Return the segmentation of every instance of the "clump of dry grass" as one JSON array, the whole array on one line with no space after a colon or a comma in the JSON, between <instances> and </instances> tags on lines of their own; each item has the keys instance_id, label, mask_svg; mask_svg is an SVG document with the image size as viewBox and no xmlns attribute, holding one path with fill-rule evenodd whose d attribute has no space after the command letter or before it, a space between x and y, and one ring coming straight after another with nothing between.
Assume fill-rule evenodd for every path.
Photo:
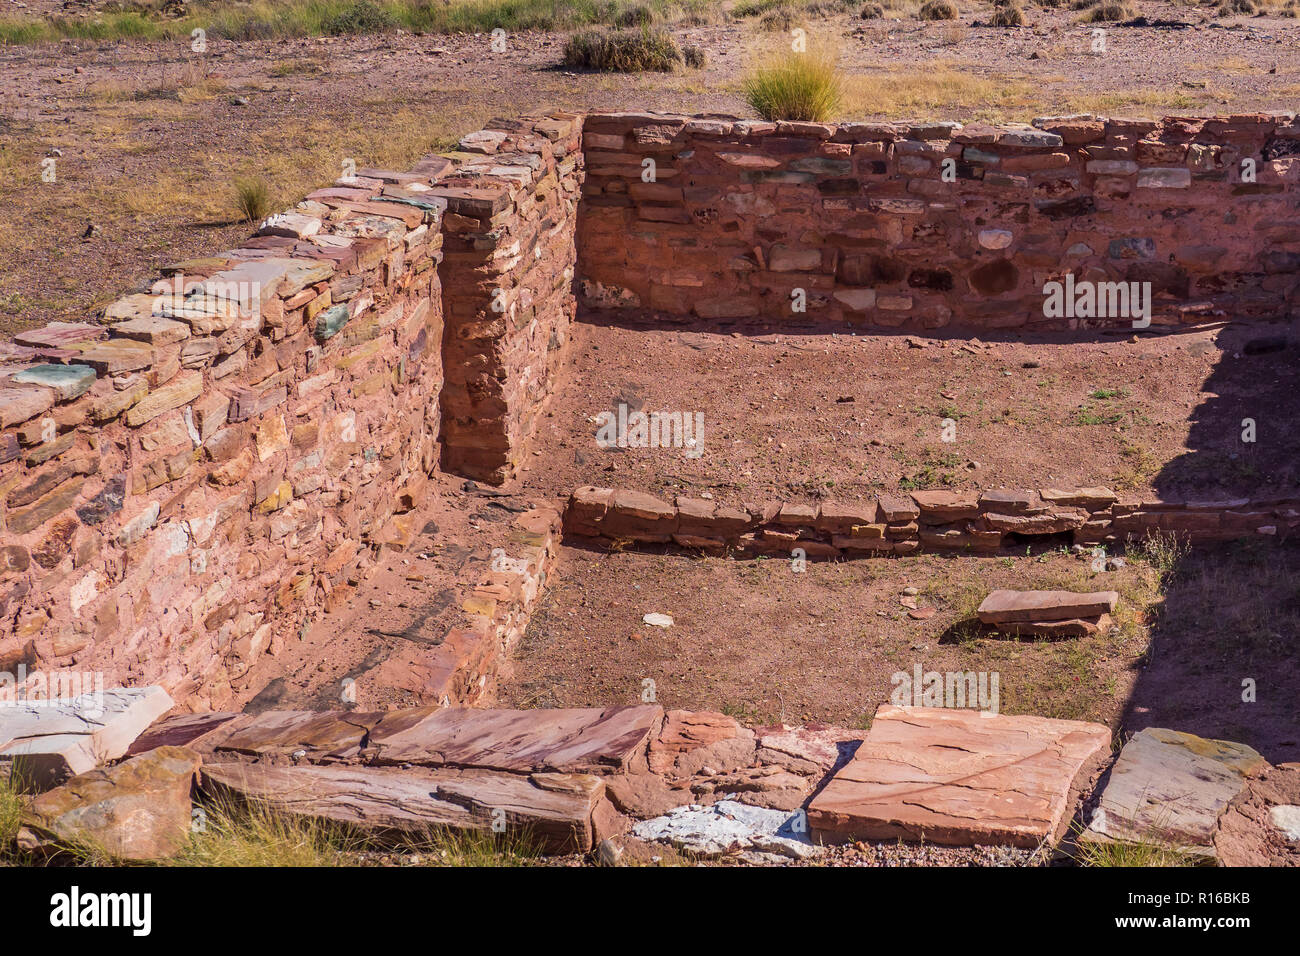
<instances>
[{"instance_id":1,"label":"clump of dry grass","mask_svg":"<svg viewBox=\"0 0 1300 956\"><path fill-rule=\"evenodd\" d=\"M879 19L884 17L884 9L882 5L878 3L867 3L861 8L860 15L860 19Z\"/></svg>"},{"instance_id":2,"label":"clump of dry grass","mask_svg":"<svg viewBox=\"0 0 1300 956\"><path fill-rule=\"evenodd\" d=\"M684 51L666 31L643 28L639 29L608 31L586 31L573 35L566 44L563 57L564 66L606 72L632 73L639 72L671 72L683 65L698 67L703 64L704 55L698 48L689 47Z\"/></svg>"},{"instance_id":3,"label":"clump of dry grass","mask_svg":"<svg viewBox=\"0 0 1300 956\"><path fill-rule=\"evenodd\" d=\"M927 21L954 20L958 19L959 13L957 6L950 0L928 0L920 8L917 15L919 19Z\"/></svg>"},{"instance_id":4,"label":"clump of dry grass","mask_svg":"<svg viewBox=\"0 0 1300 956\"><path fill-rule=\"evenodd\" d=\"M1023 26L1025 22L1025 15L1022 8L1012 3L1006 3L996 7L990 20L990 25L997 27L1016 27Z\"/></svg>"},{"instance_id":5,"label":"clump of dry grass","mask_svg":"<svg viewBox=\"0 0 1300 956\"><path fill-rule=\"evenodd\" d=\"M746 100L764 119L794 121L826 121L834 116L843 98L843 83L837 65L831 56L819 53L796 53L790 52L755 70L744 80L743 89Z\"/></svg>"},{"instance_id":6,"label":"clump of dry grass","mask_svg":"<svg viewBox=\"0 0 1300 956\"><path fill-rule=\"evenodd\" d=\"M234 185L234 199L236 210L243 219L251 223L260 222L270 214L272 207L271 190L266 180L259 176L248 176L237 179Z\"/></svg>"},{"instance_id":7,"label":"clump of dry grass","mask_svg":"<svg viewBox=\"0 0 1300 956\"><path fill-rule=\"evenodd\" d=\"M1216 17L1244 16L1254 16L1259 9L1254 0L1223 0L1216 9Z\"/></svg>"},{"instance_id":8,"label":"clump of dry grass","mask_svg":"<svg viewBox=\"0 0 1300 956\"><path fill-rule=\"evenodd\" d=\"M1118 22L1131 19L1136 16L1136 9L1126 0L1101 0L1082 18L1082 22Z\"/></svg>"}]
</instances>

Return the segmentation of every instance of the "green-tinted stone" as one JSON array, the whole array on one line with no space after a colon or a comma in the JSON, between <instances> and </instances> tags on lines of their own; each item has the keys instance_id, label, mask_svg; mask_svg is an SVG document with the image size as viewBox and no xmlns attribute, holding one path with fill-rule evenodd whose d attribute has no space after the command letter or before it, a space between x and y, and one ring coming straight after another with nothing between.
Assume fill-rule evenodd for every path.
<instances>
[{"instance_id":1,"label":"green-tinted stone","mask_svg":"<svg viewBox=\"0 0 1300 956\"><path fill-rule=\"evenodd\" d=\"M351 311L347 305L340 304L326 309L317 315L315 325L315 336L322 341L330 338L342 330L349 320Z\"/></svg>"},{"instance_id":2,"label":"green-tinted stone","mask_svg":"<svg viewBox=\"0 0 1300 956\"><path fill-rule=\"evenodd\" d=\"M61 401L68 401L85 393L94 383L97 377L94 369L84 365L57 365L48 364L34 366L12 375L12 381L19 384L39 385L50 388L55 391Z\"/></svg>"}]
</instances>

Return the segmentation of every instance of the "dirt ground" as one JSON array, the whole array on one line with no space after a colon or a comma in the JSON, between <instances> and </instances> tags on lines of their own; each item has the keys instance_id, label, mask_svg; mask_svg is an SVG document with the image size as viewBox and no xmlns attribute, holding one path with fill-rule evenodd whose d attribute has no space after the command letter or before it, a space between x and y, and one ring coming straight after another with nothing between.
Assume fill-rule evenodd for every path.
<instances>
[{"instance_id":1,"label":"dirt ground","mask_svg":"<svg viewBox=\"0 0 1300 956\"><path fill-rule=\"evenodd\" d=\"M667 496L710 492L717 500L859 498L883 491L923 488L1066 487L1108 486L1125 492L1210 497L1293 493L1300 481L1300 438L1292 428L1300 386L1296 349L1249 355L1245 343L1280 330L1266 325L1207 327L1151 336L1075 334L967 338L790 330L774 331L641 325L606 312L574 325L572 367L539 432L538 451L527 463L522 486L557 498L584 484L631 488ZM701 413L704 437L694 458L683 448L602 448L595 443L601 411L616 412L620 403L634 410ZM1256 442L1241 441L1244 418L1256 421Z\"/></svg>"},{"instance_id":2,"label":"dirt ground","mask_svg":"<svg viewBox=\"0 0 1300 956\"><path fill-rule=\"evenodd\" d=\"M1293 638L1300 629L1300 551L1270 546L1262 550L1230 547L1180 554L1159 550L1131 553L1125 568L1094 575L1086 559L1060 551L971 559L927 555L836 563L811 563L799 574L784 559L751 561L564 548L544 599L515 655L514 676L500 695L507 706L588 706L637 702L648 687L664 707L721 711L752 725L822 721L865 730L877 706L889 700L897 673L962 671L998 673L999 712L1098 721L1126 735L1154 725L1250 744L1274 762L1296 760L1300 750L1292 702L1300 691L1300 656ZM973 610L991 588L1117 589L1121 597L1113 631L1086 638L1050 642L1009 639L979 631ZM642 622L648 612L673 616L667 629ZM1241 700L1246 677L1257 681L1256 701ZM935 610L926 620L915 620L907 603Z\"/></svg>"},{"instance_id":3,"label":"dirt ground","mask_svg":"<svg viewBox=\"0 0 1300 956\"><path fill-rule=\"evenodd\" d=\"M249 174L266 178L280 207L336 176L345 158L363 165L402 165L454 141L493 116L551 109L655 109L752 115L739 94L741 77L782 35L763 32L754 19L731 21L719 15L718 23L672 27L675 37L705 49L706 68L674 74L580 75L558 69L564 33L509 36L505 53L492 53L487 35L421 36L406 34L236 42L212 38L204 55L182 42L68 41L52 46L0 48L0 242L8 253L0 263L0 335L53 320L84 320L171 261L228 247L247 235L248 224L234 221L234 181ZM845 14L808 22L814 40L836 49L849 80L841 118L900 117L1027 120L1038 114L1088 111L1113 114L1201 113L1293 108L1300 88L1300 21L1270 17L1217 19L1210 8L1158 2L1135 5L1148 20L1189 26L1106 26L1106 53L1092 52L1092 34L1073 11L1028 6L1029 26L1016 29L983 28L992 6L967 2L959 22L923 23L912 17L869 22ZM41 182L42 160L55 159L56 182Z\"/></svg>"}]
</instances>

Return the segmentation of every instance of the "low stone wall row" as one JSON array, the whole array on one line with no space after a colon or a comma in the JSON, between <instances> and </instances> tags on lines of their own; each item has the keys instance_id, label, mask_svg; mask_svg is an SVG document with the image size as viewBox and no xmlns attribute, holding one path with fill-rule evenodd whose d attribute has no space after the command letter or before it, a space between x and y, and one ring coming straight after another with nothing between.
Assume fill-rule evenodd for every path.
<instances>
[{"instance_id":1,"label":"low stone wall row","mask_svg":"<svg viewBox=\"0 0 1300 956\"><path fill-rule=\"evenodd\" d=\"M393 516L416 511L440 462L499 479L512 468L546 399L573 307L571 292L580 117L558 113L540 120L508 121L465 137L456 151L426 157L407 172L363 168L269 219L239 248L167 266L161 278L107 307L100 323L54 323L0 344L0 671L67 668L102 672L109 684L157 683L191 709L223 706L231 700L230 679L246 672L275 635L291 633L327 601L332 590L364 575L385 543L401 548L409 530Z\"/></svg>"},{"instance_id":2,"label":"low stone wall row","mask_svg":"<svg viewBox=\"0 0 1300 956\"><path fill-rule=\"evenodd\" d=\"M1073 544L1112 545L1162 532L1200 543L1256 537L1283 539L1300 528L1300 499L1209 501L1123 500L1105 488L978 491L921 491L850 503L824 501L819 504L764 502L735 507L697 498L678 497L671 503L638 491L583 487L572 493L564 517L564 531L572 535L643 544L671 545L721 554L729 551L789 557L798 548L809 558L858 557L931 551L996 552L1017 540L1066 534Z\"/></svg>"},{"instance_id":3,"label":"low stone wall row","mask_svg":"<svg viewBox=\"0 0 1300 956\"><path fill-rule=\"evenodd\" d=\"M1032 126L881 123L782 123L648 113L616 113L586 117L583 144L587 168L579 234L581 287L589 304L604 307L640 307L696 319L830 320L885 328L1088 328L1130 322L1110 301L1089 312L1074 283L1150 283L1154 324L1295 315L1300 306L1300 124L1292 113L1134 119L1081 116L1037 119ZM1044 288L1055 281L1076 308L1047 316Z\"/></svg>"}]
</instances>

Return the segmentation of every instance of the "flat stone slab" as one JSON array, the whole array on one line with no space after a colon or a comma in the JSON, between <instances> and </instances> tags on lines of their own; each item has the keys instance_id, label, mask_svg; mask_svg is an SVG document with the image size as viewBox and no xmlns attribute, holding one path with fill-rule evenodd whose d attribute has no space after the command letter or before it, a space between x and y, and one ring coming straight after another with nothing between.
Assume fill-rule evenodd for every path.
<instances>
[{"instance_id":1,"label":"flat stone slab","mask_svg":"<svg viewBox=\"0 0 1300 956\"><path fill-rule=\"evenodd\" d=\"M1220 815L1246 785L1247 779L1267 767L1263 756L1244 744L1208 739L1168 729L1148 728L1135 735L1124 747L1100 793L1099 803L1081 840L1085 842L1128 842L1157 843L1182 852L1215 856L1214 837Z\"/></svg>"},{"instance_id":2,"label":"flat stone slab","mask_svg":"<svg viewBox=\"0 0 1300 956\"><path fill-rule=\"evenodd\" d=\"M852 758L808 805L808 819L815 842L899 839L953 845L1007 845L1031 848L1060 836L1076 776L1109 753L1110 730L1100 724L1026 716L991 715L976 711L938 708L903 708L885 704L878 709L867 737Z\"/></svg>"},{"instance_id":3,"label":"flat stone slab","mask_svg":"<svg viewBox=\"0 0 1300 956\"><path fill-rule=\"evenodd\" d=\"M202 789L217 796L232 794L276 812L338 823L380 840L428 836L440 829L500 832L507 839L513 835L548 852L588 852L593 844L593 814L603 797L604 783L599 777L576 774L543 774L521 775L480 771L434 771L334 766L282 766L236 763L204 764Z\"/></svg>"},{"instance_id":4,"label":"flat stone slab","mask_svg":"<svg viewBox=\"0 0 1300 956\"><path fill-rule=\"evenodd\" d=\"M225 733L211 743L214 752L232 752L255 756L292 756L298 753L312 762L349 760L358 756L369 732L385 714L376 712L324 711L268 711L254 717L224 725Z\"/></svg>"},{"instance_id":5,"label":"flat stone slab","mask_svg":"<svg viewBox=\"0 0 1300 956\"><path fill-rule=\"evenodd\" d=\"M1114 591L1079 593L1064 591L1020 591L997 589L988 595L977 610L978 619L985 624L996 624L1008 622L1028 622L1057 621L1096 617L1113 612L1118 601L1118 593Z\"/></svg>"},{"instance_id":6,"label":"flat stone slab","mask_svg":"<svg viewBox=\"0 0 1300 956\"><path fill-rule=\"evenodd\" d=\"M657 732L665 714L655 704L600 708L514 710L430 707L387 714L370 732L368 750L377 765L457 766L525 772L547 771L585 773L627 772L646 769L646 753L651 735Z\"/></svg>"},{"instance_id":7,"label":"flat stone slab","mask_svg":"<svg viewBox=\"0 0 1300 956\"><path fill-rule=\"evenodd\" d=\"M631 834L641 840L669 843L681 850L701 856L715 857L730 853L772 855L799 859L815 856L820 849L810 840L802 813L756 807L724 799L710 806L689 805L678 807L659 817L639 822L632 827Z\"/></svg>"},{"instance_id":8,"label":"flat stone slab","mask_svg":"<svg viewBox=\"0 0 1300 956\"><path fill-rule=\"evenodd\" d=\"M160 686L141 688L120 688L70 699L6 701L0 708L0 761L12 761L15 773L27 788L45 791L73 776L90 771L100 764L123 756L138 736L173 705L171 698Z\"/></svg>"}]
</instances>

